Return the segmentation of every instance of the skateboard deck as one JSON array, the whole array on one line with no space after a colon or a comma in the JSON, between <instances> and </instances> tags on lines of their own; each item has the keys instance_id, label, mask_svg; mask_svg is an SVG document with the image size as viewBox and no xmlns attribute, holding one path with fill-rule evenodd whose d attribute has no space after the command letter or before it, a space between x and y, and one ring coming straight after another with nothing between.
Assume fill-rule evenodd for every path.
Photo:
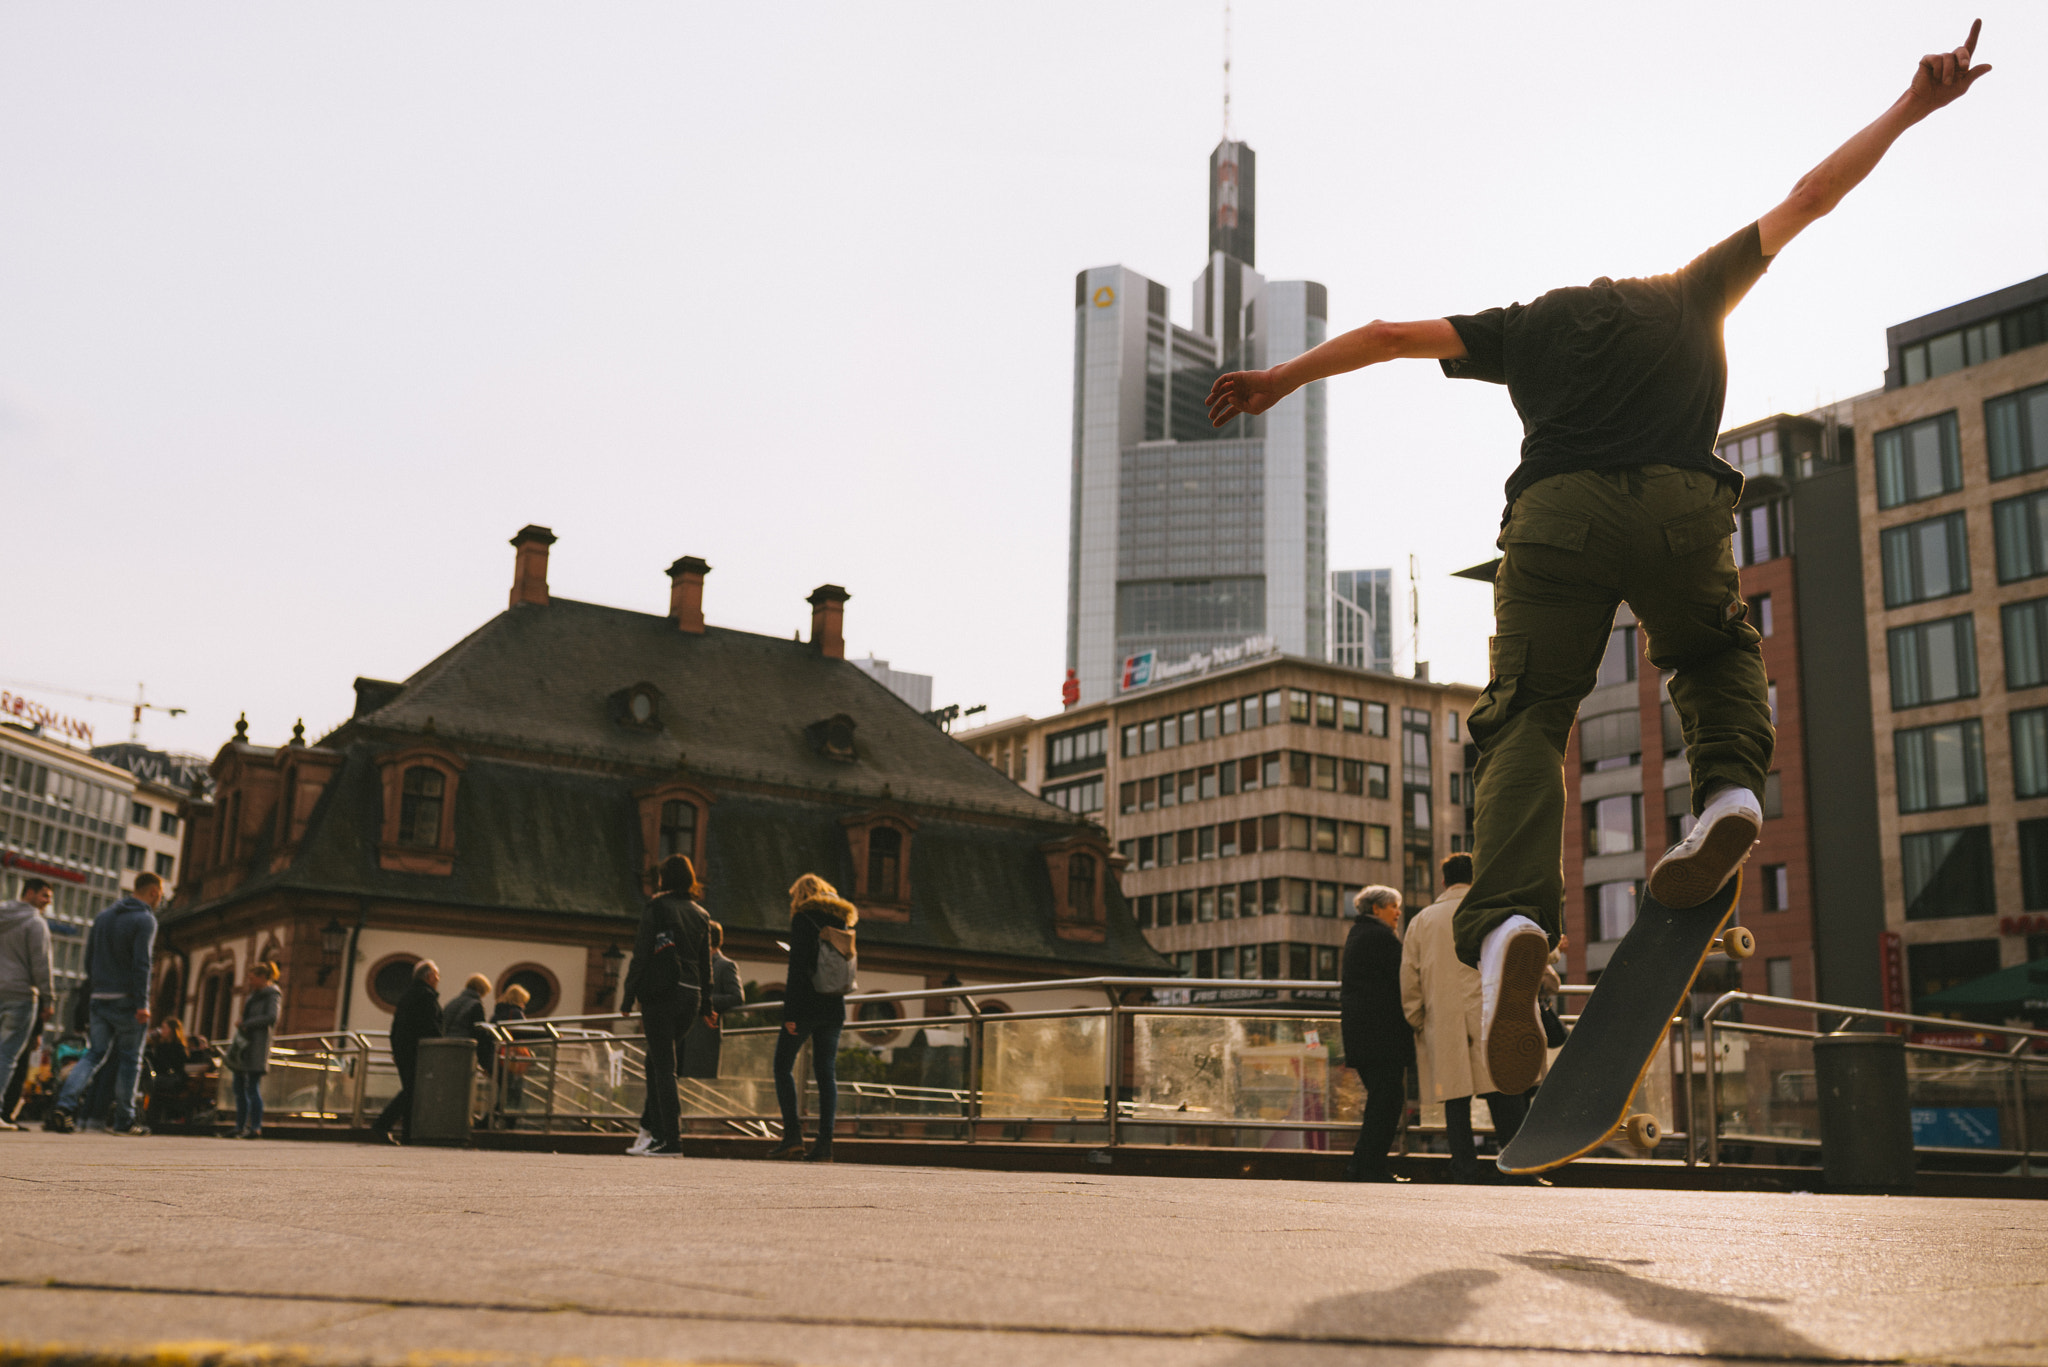
<instances>
[{"instance_id":1,"label":"skateboard deck","mask_svg":"<svg viewBox=\"0 0 2048 1367\"><path fill-rule=\"evenodd\" d=\"M1629 1115L1630 1101L1659 1054L1673 1016L1684 1005L1693 982L1733 914L1741 886L1740 870L1706 904L1683 911L1671 910L1644 894L1634 924L1615 950L1570 1035L1539 1089L1519 1130L1497 1159L1499 1170L1512 1174L1537 1173L1566 1164L1614 1138ZM1745 959L1754 942L1739 927L1728 934L1739 943L1727 952Z\"/></svg>"}]
</instances>

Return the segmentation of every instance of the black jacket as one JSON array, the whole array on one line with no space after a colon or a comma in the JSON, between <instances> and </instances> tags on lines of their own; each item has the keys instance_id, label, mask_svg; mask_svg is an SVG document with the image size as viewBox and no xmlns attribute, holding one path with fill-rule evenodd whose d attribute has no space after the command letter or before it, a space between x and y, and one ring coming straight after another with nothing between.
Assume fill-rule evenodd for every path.
<instances>
[{"instance_id":1,"label":"black jacket","mask_svg":"<svg viewBox=\"0 0 2048 1367\"><path fill-rule=\"evenodd\" d=\"M266 1074L273 1030L279 1018L281 1003L281 989L273 982L250 993L244 1004L236 1032L247 1040L245 1060L238 1072Z\"/></svg>"},{"instance_id":2,"label":"black jacket","mask_svg":"<svg viewBox=\"0 0 2048 1367\"><path fill-rule=\"evenodd\" d=\"M634 954L626 976L619 1010L630 1014L636 1002L660 1001L681 988L700 990L712 981L709 915L689 897L666 891L651 899L643 909L636 938Z\"/></svg>"},{"instance_id":3,"label":"black jacket","mask_svg":"<svg viewBox=\"0 0 2048 1367\"><path fill-rule=\"evenodd\" d=\"M1340 988L1340 1010L1346 1063L1355 1069L1376 1064L1413 1064L1415 1055L1414 1035L1403 1014L1400 990L1401 943L1393 930L1370 914L1360 914L1354 922L1343 949Z\"/></svg>"},{"instance_id":4,"label":"black jacket","mask_svg":"<svg viewBox=\"0 0 2048 1367\"><path fill-rule=\"evenodd\" d=\"M394 1062L408 1070L414 1065L418 1043L423 1039L439 1037L442 1027L442 1014L437 991L416 978L402 996L395 1011L390 1030L390 1045Z\"/></svg>"},{"instance_id":5,"label":"black jacket","mask_svg":"<svg viewBox=\"0 0 2048 1367\"><path fill-rule=\"evenodd\" d=\"M813 984L821 929L845 930L855 908L842 900L819 898L806 903L793 915L790 924L790 956L784 996L783 1021L808 1026L842 1023L846 1020L844 994L830 995L818 993Z\"/></svg>"},{"instance_id":6,"label":"black jacket","mask_svg":"<svg viewBox=\"0 0 2048 1367\"><path fill-rule=\"evenodd\" d=\"M481 994L473 989L466 988L450 1001L442 1011L440 1035L447 1038L461 1037L475 1040L479 1065L487 1070L491 1068L494 1057L494 1044L488 1033L480 1029L486 1018Z\"/></svg>"},{"instance_id":7,"label":"black jacket","mask_svg":"<svg viewBox=\"0 0 2048 1367\"><path fill-rule=\"evenodd\" d=\"M681 1077L715 1079L718 1075L722 1046L722 1027L708 1025L701 1016L692 1022L684 1043ZM707 1002L700 1006L700 1013L715 1013L721 1015L742 1005L745 999L736 963L721 953L714 951L712 988Z\"/></svg>"}]
</instances>

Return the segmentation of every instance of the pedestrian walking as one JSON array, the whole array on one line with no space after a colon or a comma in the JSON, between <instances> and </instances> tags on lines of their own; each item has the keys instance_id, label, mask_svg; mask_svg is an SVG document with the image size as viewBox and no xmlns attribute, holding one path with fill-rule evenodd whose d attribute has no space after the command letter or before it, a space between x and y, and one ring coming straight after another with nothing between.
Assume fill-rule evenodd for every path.
<instances>
[{"instance_id":1,"label":"pedestrian walking","mask_svg":"<svg viewBox=\"0 0 2048 1367\"><path fill-rule=\"evenodd\" d=\"M651 1142L628 1150L635 1156L675 1157L682 1156L677 1071L681 1041L698 1014L700 1001L711 982L710 916L692 899L702 892L686 856L672 855L663 860L657 871L658 892L644 907L621 999L621 1015L630 1016L638 1004L646 1043L643 1066L647 1097L644 1122Z\"/></svg>"},{"instance_id":2,"label":"pedestrian walking","mask_svg":"<svg viewBox=\"0 0 2048 1367\"><path fill-rule=\"evenodd\" d=\"M1837 206L1907 129L1962 96L1990 67L1971 65L1981 26L1974 23L1963 47L1921 58L1905 94L1794 185L1786 199L1673 274L1555 289L1528 303L1409 323L1374 322L1331 339L1271 370L1223 374L1208 397L1212 423L1261 413L1305 383L1401 357L1437 359L1445 376L1503 384L1525 430L1502 521L1489 684L1468 725L1480 752L1475 777L1476 879L1454 917L1457 955L1482 973L1482 1024L1494 1083L1511 1094L1534 1084L1546 1052L1538 1001L1542 969L1561 932L1564 795L1561 768L1579 703L1593 687L1618 603L1629 602L1647 634L1649 660L1664 672L1685 738L1695 827L1651 868L1647 892L1666 907L1685 910L1708 902L1742 864L1762 830L1761 793L1776 743L1758 632L1750 625L1730 538L1744 477L1715 454L1728 378L1722 322L1798 233Z\"/></svg>"},{"instance_id":3,"label":"pedestrian walking","mask_svg":"<svg viewBox=\"0 0 2048 1367\"><path fill-rule=\"evenodd\" d=\"M233 1074L233 1086L236 1108L235 1139L260 1139L264 1109L261 1087L267 1070L273 1031L281 1012L281 990L278 985L279 970L274 963L258 961L249 970L249 989L228 1053L227 1065Z\"/></svg>"},{"instance_id":4,"label":"pedestrian walking","mask_svg":"<svg viewBox=\"0 0 2048 1367\"><path fill-rule=\"evenodd\" d=\"M1402 911L1401 893L1390 887L1375 885L1363 888L1354 898L1355 918L1343 948L1340 973L1340 1018L1346 1064L1356 1070L1367 1093L1359 1137L1345 1175L1349 1181L1402 1182L1387 1166L1387 1156L1406 1105L1406 1076L1415 1059L1415 1039L1401 1010L1401 943L1396 931Z\"/></svg>"},{"instance_id":5,"label":"pedestrian walking","mask_svg":"<svg viewBox=\"0 0 2048 1367\"><path fill-rule=\"evenodd\" d=\"M52 890L46 881L32 878L24 882L19 899L0 903L0 1088L12 1089L17 1062L24 1061L42 1024L54 1013L53 968L48 924L43 915L52 900ZM11 1119L11 1105L0 1112L0 1131L18 1129Z\"/></svg>"},{"instance_id":6,"label":"pedestrian walking","mask_svg":"<svg viewBox=\"0 0 2048 1367\"><path fill-rule=\"evenodd\" d=\"M150 1020L150 968L157 923L153 910L163 899L163 880L152 872L139 873L134 890L100 912L87 935L85 993L89 1003L88 1047L85 1055L70 1070L45 1123L47 1129L67 1133L76 1128L75 1117L91 1083L103 1067L115 1069L110 1124L112 1133L128 1135L148 1133L136 1120L135 1105L145 1039Z\"/></svg>"},{"instance_id":7,"label":"pedestrian walking","mask_svg":"<svg viewBox=\"0 0 2048 1367\"><path fill-rule=\"evenodd\" d=\"M782 1015L773 1064L776 1088L782 1119L782 1138L768 1157L830 1163L837 1109L836 1054L846 1016L845 995L854 985L856 907L840 898L833 886L815 874L805 874L792 886L789 960ZM804 1043L810 1043L819 1107L817 1142L805 1153L794 1066Z\"/></svg>"},{"instance_id":8,"label":"pedestrian walking","mask_svg":"<svg viewBox=\"0 0 2048 1367\"><path fill-rule=\"evenodd\" d=\"M483 998L491 994L492 986L490 979L482 974L473 974L466 980L463 989L443 1008L440 1033L442 1038L469 1038L475 1043L478 1066L488 1073L492 1070L495 1060L495 1044L493 1036L485 1027L487 1016Z\"/></svg>"},{"instance_id":9,"label":"pedestrian walking","mask_svg":"<svg viewBox=\"0 0 2048 1367\"><path fill-rule=\"evenodd\" d=\"M712 955L712 981L707 1010L694 1024L685 1040L681 1077L710 1080L718 1078L722 1047L722 1019L724 1014L745 1004L745 998L736 962L722 953L723 927L713 920L710 924Z\"/></svg>"},{"instance_id":10,"label":"pedestrian walking","mask_svg":"<svg viewBox=\"0 0 2048 1367\"><path fill-rule=\"evenodd\" d=\"M1402 949L1401 998L1405 1018L1416 1033L1418 1096L1443 1104L1453 1183L1484 1183L1494 1171L1479 1164L1471 1117L1474 1096L1485 1098L1499 1144L1511 1140L1527 1111L1525 1098L1496 1091L1487 1065L1480 1016L1479 972L1456 958L1453 919L1472 882L1472 856L1457 852L1441 862L1443 893L1408 923Z\"/></svg>"},{"instance_id":11,"label":"pedestrian walking","mask_svg":"<svg viewBox=\"0 0 2048 1367\"><path fill-rule=\"evenodd\" d=\"M531 1049L521 1045L505 1046L503 1075L499 1090L498 1110L506 1128L516 1128L516 1112L523 1107L525 1076L531 1065ZM525 1006L531 1001L528 990L516 983L509 983L499 992L491 1017L492 1026L507 1027L526 1019ZM513 1029L507 1032L514 1040L530 1037L531 1033Z\"/></svg>"},{"instance_id":12,"label":"pedestrian walking","mask_svg":"<svg viewBox=\"0 0 2048 1367\"><path fill-rule=\"evenodd\" d=\"M400 1088L371 1127L374 1138L395 1145L401 1142L393 1127L402 1128L405 1139L410 1140L411 1108L419 1042L440 1035L442 1015L438 994L439 968L432 960L421 960L414 968L413 979L395 1008L389 1035L390 1054L400 1080Z\"/></svg>"}]
</instances>

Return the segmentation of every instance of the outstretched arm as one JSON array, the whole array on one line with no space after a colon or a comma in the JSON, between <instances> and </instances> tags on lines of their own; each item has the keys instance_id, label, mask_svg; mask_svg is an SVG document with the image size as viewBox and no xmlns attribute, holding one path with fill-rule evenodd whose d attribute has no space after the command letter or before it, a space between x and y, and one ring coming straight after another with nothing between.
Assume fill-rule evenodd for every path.
<instances>
[{"instance_id":1,"label":"outstretched arm","mask_svg":"<svg viewBox=\"0 0 2048 1367\"><path fill-rule=\"evenodd\" d=\"M1397 323L1376 321L1331 339L1281 365L1265 371L1232 372L1219 377L1206 400L1213 425L1219 427L1240 414L1257 416L1306 383L1385 361L1402 358L1456 358L1465 355L1465 346L1447 319Z\"/></svg>"},{"instance_id":2,"label":"outstretched arm","mask_svg":"<svg viewBox=\"0 0 2048 1367\"><path fill-rule=\"evenodd\" d=\"M1808 225L1828 213L1869 174L1903 131L1962 96L1983 75L1993 69L1988 65L1970 66L1981 29L1981 20L1974 21L1965 44L1950 52L1923 56L1907 90L1876 120L1856 134L1800 180L1786 199L1759 219L1762 254L1771 257Z\"/></svg>"}]
</instances>

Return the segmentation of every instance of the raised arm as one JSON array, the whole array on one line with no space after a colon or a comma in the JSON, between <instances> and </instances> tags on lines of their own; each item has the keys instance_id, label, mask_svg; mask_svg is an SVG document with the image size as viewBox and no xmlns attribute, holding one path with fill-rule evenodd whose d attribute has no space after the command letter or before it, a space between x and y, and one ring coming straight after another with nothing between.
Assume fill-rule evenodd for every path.
<instances>
[{"instance_id":1,"label":"raised arm","mask_svg":"<svg viewBox=\"0 0 2048 1367\"><path fill-rule=\"evenodd\" d=\"M1983 75L1993 69L1988 65L1971 66L1981 27L1981 20L1974 21L1965 44L1949 52L1922 57L1908 88L1878 119L1857 133L1800 180L1786 199L1759 219L1762 254L1772 256L1808 225L1831 211L1876 165L1903 131L1962 96Z\"/></svg>"},{"instance_id":2,"label":"raised arm","mask_svg":"<svg viewBox=\"0 0 2048 1367\"><path fill-rule=\"evenodd\" d=\"M1399 358L1453 359L1465 355L1465 346L1447 319L1410 322L1375 321L1331 339L1271 370L1226 373L1217 379L1207 399L1212 424L1219 427L1240 414L1260 415L1305 383Z\"/></svg>"}]
</instances>

